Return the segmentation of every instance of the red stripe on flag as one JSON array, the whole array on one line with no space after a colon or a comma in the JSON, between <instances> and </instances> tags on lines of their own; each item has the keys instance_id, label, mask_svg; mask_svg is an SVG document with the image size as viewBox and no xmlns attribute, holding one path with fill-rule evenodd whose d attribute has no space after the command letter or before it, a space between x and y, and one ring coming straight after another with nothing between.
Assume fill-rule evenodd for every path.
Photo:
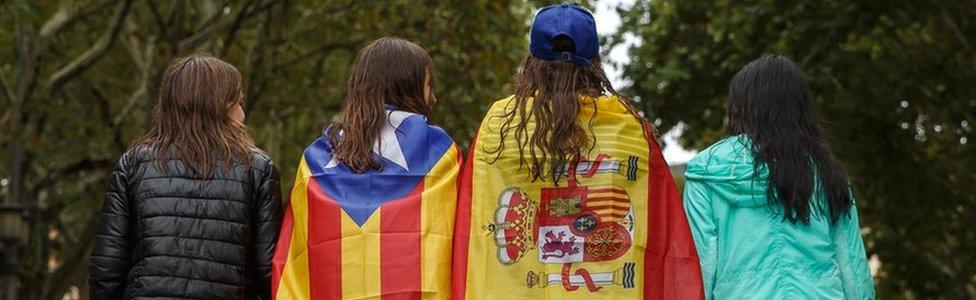
<instances>
[{"instance_id":1,"label":"red stripe on flag","mask_svg":"<svg viewBox=\"0 0 976 300\"><path fill-rule=\"evenodd\" d=\"M421 227L421 210L422 194L425 182L421 181L414 190L404 198L389 202L380 206L380 268L381 276L380 280L382 299L419 299L421 295Z\"/></svg>"},{"instance_id":2,"label":"red stripe on flag","mask_svg":"<svg viewBox=\"0 0 976 300\"><path fill-rule=\"evenodd\" d=\"M453 251L452 276L452 299L459 300L465 300L466 290L467 276L471 219L471 193L472 175L474 156L477 138L477 136L471 141L468 157L461 171L460 178L458 181L458 196L456 212Z\"/></svg>"},{"instance_id":3,"label":"red stripe on flag","mask_svg":"<svg viewBox=\"0 0 976 300\"><path fill-rule=\"evenodd\" d=\"M290 203L286 206L280 230L278 243L272 260L272 299L276 299L277 295L277 291L280 283L282 273L288 258L288 254L291 244L291 238L293 227L293 214Z\"/></svg>"},{"instance_id":4,"label":"red stripe on flag","mask_svg":"<svg viewBox=\"0 0 976 300\"><path fill-rule=\"evenodd\" d=\"M667 194L663 192L668 188L663 185L667 184L656 170L660 167L656 157L658 146L654 136L652 126L642 121L649 150L648 157L648 175L647 224L648 233L647 242L647 248L644 259L644 299L664 299L664 282L667 275L664 266L665 255L661 255L665 251L668 238L669 225L667 211Z\"/></svg>"},{"instance_id":5,"label":"red stripe on flag","mask_svg":"<svg viewBox=\"0 0 976 300\"><path fill-rule=\"evenodd\" d=\"M588 193L612 193L627 194L626 190L617 188L597 188L599 189L590 188L589 190L588 188Z\"/></svg>"},{"instance_id":6,"label":"red stripe on flag","mask_svg":"<svg viewBox=\"0 0 976 300\"><path fill-rule=\"evenodd\" d=\"M642 121L645 138L648 142L649 154L648 173L647 226L648 235L644 259L643 277L644 299L705 299L699 261L691 235L690 228L687 222L679 192L653 133L653 129L649 123Z\"/></svg>"},{"instance_id":7,"label":"red stripe on flag","mask_svg":"<svg viewBox=\"0 0 976 300\"><path fill-rule=\"evenodd\" d=\"M590 202L606 201L608 200L620 203L630 204L630 199L628 198L614 197L593 197L591 198L587 198L589 203Z\"/></svg>"},{"instance_id":8,"label":"red stripe on flag","mask_svg":"<svg viewBox=\"0 0 976 300\"><path fill-rule=\"evenodd\" d=\"M606 213L604 214L597 214L598 216L603 217L619 218L623 218L626 217L627 214L626 213L622 214L616 213L612 213L606 214Z\"/></svg>"},{"instance_id":9,"label":"red stripe on flag","mask_svg":"<svg viewBox=\"0 0 976 300\"><path fill-rule=\"evenodd\" d=\"M308 255L310 294L312 299L342 299L342 268L341 207L325 194L314 179L310 178L307 184L308 210Z\"/></svg>"},{"instance_id":10,"label":"red stripe on flag","mask_svg":"<svg viewBox=\"0 0 976 300\"><path fill-rule=\"evenodd\" d=\"M615 209L625 211L629 210L629 205L601 205L597 206L587 206L586 208L590 210Z\"/></svg>"}]
</instances>

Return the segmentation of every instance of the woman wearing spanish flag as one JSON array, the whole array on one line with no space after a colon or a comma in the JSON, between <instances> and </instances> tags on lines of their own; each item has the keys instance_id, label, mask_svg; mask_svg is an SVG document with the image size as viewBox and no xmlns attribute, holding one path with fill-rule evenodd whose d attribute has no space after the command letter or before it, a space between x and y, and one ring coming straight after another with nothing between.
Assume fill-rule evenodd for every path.
<instances>
[{"instance_id":1,"label":"woman wearing spanish flag","mask_svg":"<svg viewBox=\"0 0 976 300\"><path fill-rule=\"evenodd\" d=\"M273 264L273 288L276 299L445 299L449 296L451 242L456 196L456 180L460 165L457 147L443 130L428 123L427 118L435 99L433 92L433 66L430 56L419 46L403 39L386 37L374 41L358 53L350 76L343 110L337 120L327 125L322 135L307 147L299 164Z\"/></svg>"},{"instance_id":2,"label":"woman wearing spanish flag","mask_svg":"<svg viewBox=\"0 0 976 300\"><path fill-rule=\"evenodd\" d=\"M530 55L523 62L513 96L494 102L482 123L461 176L455 233L452 299L703 299L699 261L677 189L655 139L652 127L614 90L601 67L598 38L592 14L576 5L564 4L545 7L536 14L531 30Z\"/></svg>"}]
</instances>

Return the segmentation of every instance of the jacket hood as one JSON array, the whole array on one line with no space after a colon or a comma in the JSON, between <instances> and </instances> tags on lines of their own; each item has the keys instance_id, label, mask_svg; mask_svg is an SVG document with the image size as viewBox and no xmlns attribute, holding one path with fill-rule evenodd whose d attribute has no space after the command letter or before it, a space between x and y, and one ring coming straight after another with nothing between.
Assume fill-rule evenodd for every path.
<instances>
[{"instance_id":1,"label":"jacket hood","mask_svg":"<svg viewBox=\"0 0 976 300\"><path fill-rule=\"evenodd\" d=\"M707 182L720 197L738 206L761 206L767 204L766 195L768 175L768 168L764 165L757 169L754 165L754 157L751 150L751 141L743 135L736 135L722 140L707 148L698 154L689 162L685 172L686 180Z\"/></svg>"}]
</instances>

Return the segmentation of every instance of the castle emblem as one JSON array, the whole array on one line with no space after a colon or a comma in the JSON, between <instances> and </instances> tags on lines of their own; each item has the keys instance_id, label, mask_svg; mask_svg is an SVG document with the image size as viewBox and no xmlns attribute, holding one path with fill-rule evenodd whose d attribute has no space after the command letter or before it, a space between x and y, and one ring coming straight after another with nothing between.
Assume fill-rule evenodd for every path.
<instances>
[{"instance_id":1,"label":"castle emblem","mask_svg":"<svg viewBox=\"0 0 976 300\"><path fill-rule=\"evenodd\" d=\"M525 258L530 250L536 250L536 258L542 264L562 264L562 273L529 272L525 279L527 288L559 286L567 291L586 290L593 293L607 286L618 286L624 288L633 288L635 279L634 262L627 262L616 270L592 273L586 268L573 264L616 260L628 252L633 245L634 217L632 212L630 196L626 189L613 185L584 185L579 183L578 178L590 178L599 173L623 176L629 181L635 181L637 158L631 157L626 162L611 160L607 154L600 154L592 161L579 161L569 164L562 169L569 183L562 187L545 187L541 189L539 201L535 201L519 188L508 188L499 197L499 205L490 224L484 227L493 235L498 251L498 259L502 264L511 265Z\"/></svg>"}]
</instances>

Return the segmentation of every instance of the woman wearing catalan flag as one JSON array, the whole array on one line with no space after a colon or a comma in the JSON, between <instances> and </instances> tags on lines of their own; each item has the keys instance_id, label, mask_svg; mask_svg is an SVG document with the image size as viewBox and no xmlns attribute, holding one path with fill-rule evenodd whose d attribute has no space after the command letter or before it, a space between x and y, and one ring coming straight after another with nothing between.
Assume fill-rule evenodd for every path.
<instances>
[{"instance_id":1,"label":"woman wearing catalan flag","mask_svg":"<svg viewBox=\"0 0 976 300\"><path fill-rule=\"evenodd\" d=\"M516 83L514 95L494 103L480 127L461 176L455 232L452 299L703 299L702 279L696 250L678 191L648 123L613 89L601 67L598 36L592 14L576 5L564 4L545 7L536 14L530 34L530 56L525 59Z\"/></svg>"},{"instance_id":2,"label":"woman wearing catalan flag","mask_svg":"<svg viewBox=\"0 0 976 300\"><path fill-rule=\"evenodd\" d=\"M327 125L322 135L304 150L283 222L279 244L273 260L273 292L276 299L444 299L449 296L451 243L456 200L456 179L459 172L460 158L457 147L443 130L428 123L427 116L435 99L433 92L434 75L431 57L419 46L403 39L387 37L374 41L358 53L350 76L343 110L337 120Z\"/></svg>"}]
</instances>

